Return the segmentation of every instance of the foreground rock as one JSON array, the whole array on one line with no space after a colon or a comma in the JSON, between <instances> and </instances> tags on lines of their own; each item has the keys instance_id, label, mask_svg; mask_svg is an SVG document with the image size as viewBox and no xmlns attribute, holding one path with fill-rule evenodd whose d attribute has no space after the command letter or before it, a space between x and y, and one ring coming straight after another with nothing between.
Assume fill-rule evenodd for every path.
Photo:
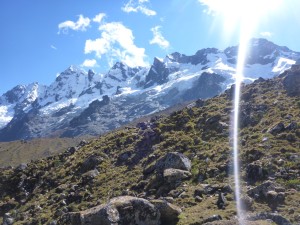
<instances>
[{"instance_id":1,"label":"foreground rock","mask_svg":"<svg viewBox=\"0 0 300 225\"><path fill-rule=\"evenodd\" d=\"M268 203L268 205L272 208L276 208L279 204L283 204L285 199L285 189L279 186L279 185L272 181L267 181L249 190L248 191L247 193L248 195L256 200L262 201Z\"/></svg>"},{"instance_id":2,"label":"foreground rock","mask_svg":"<svg viewBox=\"0 0 300 225\"><path fill-rule=\"evenodd\" d=\"M179 215L182 211L180 208L164 200L152 200L151 202L159 211L161 215L161 224L175 225L178 221L178 217Z\"/></svg>"},{"instance_id":3,"label":"foreground rock","mask_svg":"<svg viewBox=\"0 0 300 225\"><path fill-rule=\"evenodd\" d=\"M293 225L287 219L280 215L275 213L270 213L264 212L254 215L249 215L247 218L248 221L265 220L271 220L277 224L280 225Z\"/></svg>"},{"instance_id":4,"label":"foreground rock","mask_svg":"<svg viewBox=\"0 0 300 225\"><path fill-rule=\"evenodd\" d=\"M154 200L152 203L147 200L140 198L128 196L123 196L112 199L108 204L100 205L90 209L76 213L68 213L62 216L58 224L73 225L149 225L170 224L168 225L176 224L178 217L181 212L181 209L167 202L159 200Z\"/></svg>"}]
</instances>

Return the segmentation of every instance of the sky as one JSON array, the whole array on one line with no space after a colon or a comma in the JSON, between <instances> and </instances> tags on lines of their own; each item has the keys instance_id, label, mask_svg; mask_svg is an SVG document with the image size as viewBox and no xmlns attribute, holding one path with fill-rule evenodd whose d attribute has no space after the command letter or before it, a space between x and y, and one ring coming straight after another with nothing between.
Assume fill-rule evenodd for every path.
<instances>
[{"instance_id":1,"label":"sky","mask_svg":"<svg viewBox=\"0 0 300 225\"><path fill-rule=\"evenodd\" d=\"M27 84L36 82L47 85L54 81L57 75L72 65L76 65L86 70L91 69L100 73L106 73L112 65L118 61L124 62L130 66L146 66L152 63L154 57L162 58L175 51L188 55L193 55L198 50L203 48L214 47L222 50L230 46L239 45L240 31L242 24L243 15L247 15L249 19L256 21L251 37L265 38L281 46L286 46L292 50L300 52L300 17L299 12L300 0L138 0L0 0L0 95L19 84ZM274 2L278 2L277 6Z\"/></svg>"}]
</instances>

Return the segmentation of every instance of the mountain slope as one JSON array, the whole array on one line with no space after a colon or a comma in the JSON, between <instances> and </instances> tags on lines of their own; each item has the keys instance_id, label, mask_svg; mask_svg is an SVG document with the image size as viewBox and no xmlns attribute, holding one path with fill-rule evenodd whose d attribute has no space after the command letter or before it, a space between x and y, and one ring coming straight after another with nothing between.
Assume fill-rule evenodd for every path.
<instances>
[{"instance_id":1,"label":"mountain slope","mask_svg":"<svg viewBox=\"0 0 300 225\"><path fill-rule=\"evenodd\" d=\"M149 121L109 133L87 143L83 143L58 155L36 161L19 167L0 171L0 211L5 221L14 220L16 224L97 224L86 222L106 218L103 212L108 212L109 216L119 215L121 217L112 217L117 221L130 218L125 224L133 224L130 215L137 210L135 205L125 201L133 197L113 198L119 196L137 196L136 203L141 201L153 210L161 204L166 207L167 212L160 208L161 222L173 218L172 223L185 225L208 224L214 221L218 224L238 224L234 219L236 214L232 172L232 156L229 135L231 131L231 123L233 86L223 94L205 101L199 100L185 108L174 112L169 116L153 118ZM300 198L299 180L300 136L300 66L295 66L275 79L265 80L261 78L251 84L242 87L241 102L240 158L242 171L241 181L242 187L242 200L246 208L243 214L250 224L264 224L268 223L283 224L299 224L300 216L299 202ZM151 211L145 211L139 219L149 218ZM103 207L115 210L113 215ZM119 204L116 209L114 204ZM95 218L97 212L99 217Z\"/></svg>"},{"instance_id":2,"label":"mountain slope","mask_svg":"<svg viewBox=\"0 0 300 225\"><path fill-rule=\"evenodd\" d=\"M43 158L63 152L67 148L76 145L81 141L81 138L54 138L50 139L43 138L45 139L36 139L28 141L22 140L10 142L0 142L0 166L1 168L9 166L17 166L22 163L28 163L34 160Z\"/></svg>"},{"instance_id":3,"label":"mountain slope","mask_svg":"<svg viewBox=\"0 0 300 225\"><path fill-rule=\"evenodd\" d=\"M209 98L224 92L234 81L235 69L238 46L228 48L223 51L213 48L198 50L195 55L187 56L176 52L167 56L163 59L155 58L153 64L150 68L131 68L122 63L117 63L105 74L96 74L92 71L85 72L79 68L72 66L60 74L50 86L44 87L34 84L35 89L26 86L20 91L18 87L3 95L0 100L0 124L2 128L0 132L0 141L6 141L44 137L71 137L83 135L98 135L119 127L135 119L161 110L176 104L200 98ZM268 78L276 76L293 65L300 57L300 53L292 51L286 47L280 47L264 39L252 39L249 47L250 51L247 57L244 73L246 83L251 82L259 77ZM14 98L20 93L24 94L20 97ZM12 102L11 99L20 99Z\"/></svg>"}]
</instances>

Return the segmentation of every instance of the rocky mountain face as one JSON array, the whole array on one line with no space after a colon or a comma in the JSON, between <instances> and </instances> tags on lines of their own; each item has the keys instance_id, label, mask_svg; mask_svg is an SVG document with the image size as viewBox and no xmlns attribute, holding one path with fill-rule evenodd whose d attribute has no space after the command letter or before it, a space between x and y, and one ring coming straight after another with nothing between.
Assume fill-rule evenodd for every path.
<instances>
[{"instance_id":1,"label":"rocky mountain face","mask_svg":"<svg viewBox=\"0 0 300 225\"><path fill-rule=\"evenodd\" d=\"M164 109L176 104L200 98L209 98L221 93L234 83L234 79L238 46L229 47L223 51L213 48L198 50L195 55L189 56L176 52L167 56L163 59L155 58L153 64L148 68L131 68L121 62L117 63L105 74L96 74L92 71L86 72L79 68L72 66L60 74L50 86L42 86L36 83L25 86L17 86L0 97L0 141L8 141L22 139L29 139L41 137L71 137L83 135L98 135L119 127L135 119ZM249 83L260 77L269 78L276 76L292 66L300 57L300 53L292 51L286 47L281 47L264 39L251 39L249 50L244 71L245 82Z\"/></svg>"},{"instance_id":2,"label":"rocky mountain face","mask_svg":"<svg viewBox=\"0 0 300 225\"><path fill-rule=\"evenodd\" d=\"M15 168L0 168L0 223L5 224L88 225L144 225L195 225L202 224L237 225L236 214L236 197L234 193L233 162L229 135L232 131L231 118L233 111L232 97L234 86L215 98L193 102L183 109L175 111L168 116L156 116L147 121L108 133L88 142L83 140L76 146L66 149L63 153L26 164L22 164ZM266 224L289 225L298 225L300 221L300 116L300 66L295 66L273 79L260 78L252 83L242 87L240 107L240 143L241 189L242 214L246 224L259 225ZM90 104L82 113L88 116L99 114L111 104L112 99L107 96ZM85 117L79 117L71 123L84 124Z\"/></svg>"}]
</instances>

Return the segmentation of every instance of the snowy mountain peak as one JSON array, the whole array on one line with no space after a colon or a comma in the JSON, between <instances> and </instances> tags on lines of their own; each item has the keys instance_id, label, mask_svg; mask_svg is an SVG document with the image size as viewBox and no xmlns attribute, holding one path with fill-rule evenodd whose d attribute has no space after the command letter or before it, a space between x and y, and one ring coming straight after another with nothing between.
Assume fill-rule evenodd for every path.
<instances>
[{"instance_id":1,"label":"snowy mountain peak","mask_svg":"<svg viewBox=\"0 0 300 225\"><path fill-rule=\"evenodd\" d=\"M236 66L236 61L238 53L238 46L227 47L224 51L213 48L202 49L190 56L176 52L168 55L162 59L155 56L151 67L139 67L133 68L119 61L105 74L98 74L91 70L87 72L76 66L71 66L61 73L52 84L46 87L36 84L24 86L20 85L0 97L0 129L0 140L12 140L20 138L37 137L43 137L61 132L66 136L71 136L83 134L97 134L112 129L139 117L165 108L184 101L188 101L199 98L208 98L220 93L233 84L235 80ZM252 39L249 43L249 49L244 70L244 82L251 82L259 77L270 78L278 75L293 65L300 57L300 53L292 51L286 47L281 47L264 39ZM23 130L27 132L21 133L16 134L16 130Z\"/></svg>"},{"instance_id":2,"label":"snowy mountain peak","mask_svg":"<svg viewBox=\"0 0 300 225\"><path fill-rule=\"evenodd\" d=\"M0 128L4 127L13 117L21 112L25 112L29 110L31 106L35 101L41 93L43 93L45 87L43 85L39 85L37 82L26 85L18 85L9 91L8 91L0 97Z\"/></svg>"},{"instance_id":3,"label":"snowy mountain peak","mask_svg":"<svg viewBox=\"0 0 300 225\"><path fill-rule=\"evenodd\" d=\"M18 85L16 86L12 89L3 94L0 99L0 104L2 104L5 102L7 102L9 104L16 104L21 102L25 100L23 99L29 99L32 101L34 101L37 95L38 87L39 89L39 85L37 82L26 85Z\"/></svg>"},{"instance_id":4,"label":"snowy mountain peak","mask_svg":"<svg viewBox=\"0 0 300 225\"><path fill-rule=\"evenodd\" d=\"M122 62L116 62L112 68L110 69L113 70L118 69L122 69L126 70L128 66L124 63Z\"/></svg>"},{"instance_id":5,"label":"snowy mountain peak","mask_svg":"<svg viewBox=\"0 0 300 225\"><path fill-rule=\"evenodd\" d=\"M75 75L77 76L82 75L86 75L86 72L82 69L76 66L72 65L69 67L64 71L57 76L56 81L57 82L61 81L63 79L70 79L68 78L74 79L71 77Z\"/></svg>"}]
</instances>

